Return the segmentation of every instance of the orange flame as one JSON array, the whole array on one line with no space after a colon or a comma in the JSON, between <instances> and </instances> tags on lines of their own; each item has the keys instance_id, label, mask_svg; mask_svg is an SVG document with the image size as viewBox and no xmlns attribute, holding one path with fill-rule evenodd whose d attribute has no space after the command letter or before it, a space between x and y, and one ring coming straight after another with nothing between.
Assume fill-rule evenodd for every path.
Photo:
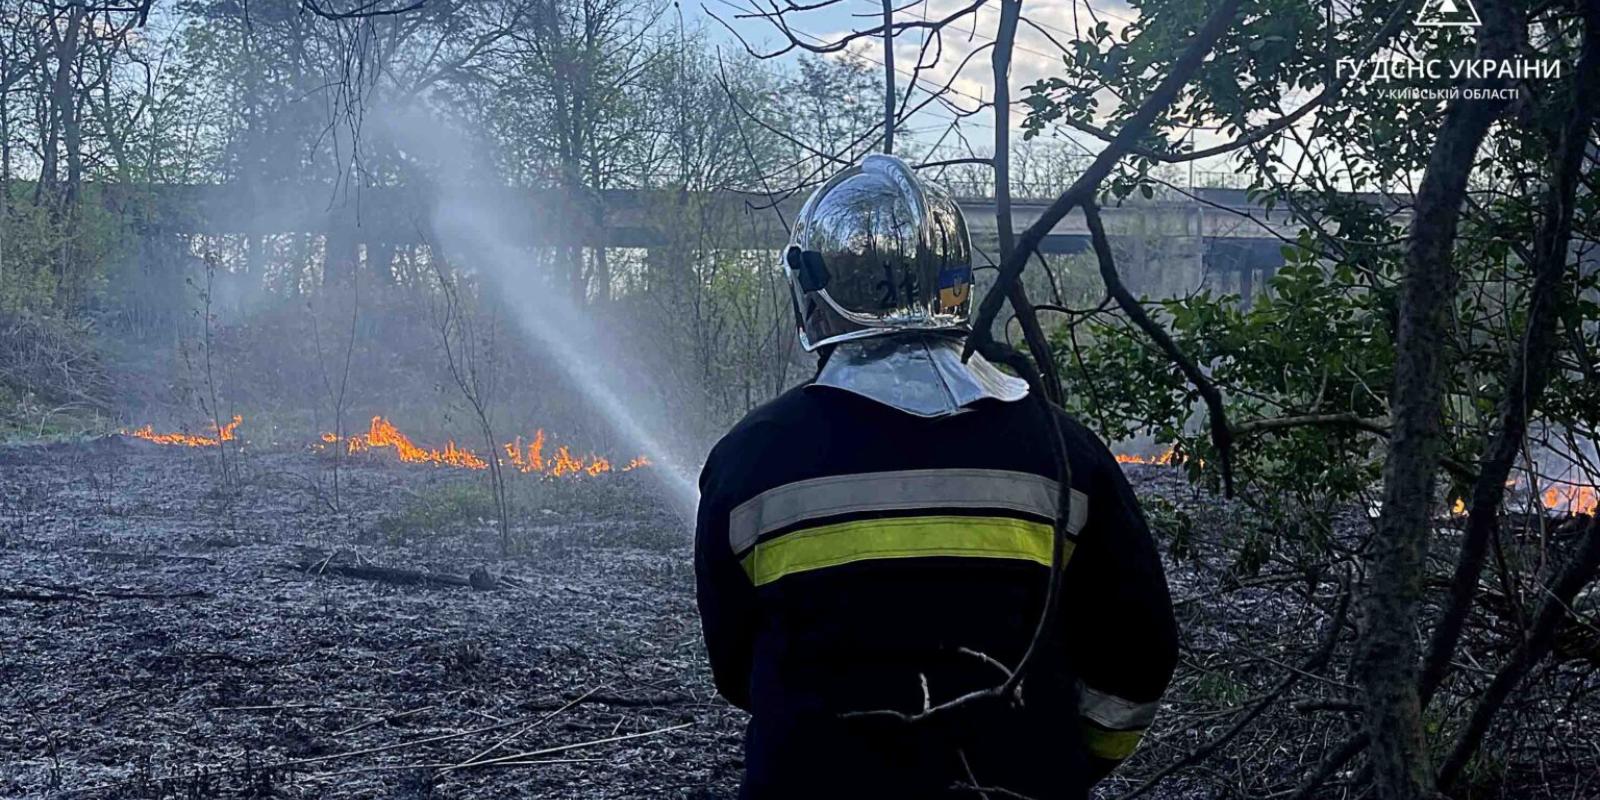
<instances>
[{"instance_id":1,"label":"orange flame","mask_svg":"<svg viewBox=\"0 0 1600 800\"><path fill-rule=\"evenodd\" d=\"M448 441L443 450L426 448L417 445L381 416L374 416L366 433L346 438L346 453L353 454L387 448L393 449L400 460L406 463L425 463L471 469L486 469L489 463L469 449L458 446L453 440ZM331 434L323 434L322 441L330 443L338 439Z\"/></svg>"},{"instance_id":2,"label":"orange flame","mask_svg":"<svg viewBox=\"0 0 1600 800\"><path fill-rule=\"evenodd\" d=\"M1600 491L1596 487L1572 484L1560 484L1546 489L1540 496L1541 505L1547 510L1565 514L1579 515L1600 513ZM1467 515L1469 510L1463 498L1454 500L1450 512L1452 516L1462 517ZM1508 487L1512 488L1526 485L1523 480L1508 481Z\"/></svg>"},{"instance_id":3,"label":"orange flame","mask_svg":"<svg viewBox=\"0 0 1600 800\"><path fill-rule=\"evenodd\" d=\"M1600 490L1593 486L1573 485L1558 485L1547 489L1542 496L1543 505L1549 509L1561 511L1570 514L1595 514L1600 508Z\"/></svg>"},{"instance_id":4,"label":"orange flame","mask_svg":"<svg viewBox=\"0 0 1600 800\"><path fill-rule=\"evenodd\" d=\"M1174 463L1175 451L1170 448L1155 456L1143 456L1131 454L1118 454L1114 457L1118 463L1156 465L1170 465Z\"/></svg>"},{"instance_id":5,"label":"orange flame","mask_svg":"<svg viewBox=\"0 0 1600 800\"><path fill-rule=\"evenodd\" d=\"M1600 490L1593 486L1570 484L1555 485L1545 490L1541 497L1542 505L1548 510L1570 514L1591 514L1600 513ZM1170 449L1151 457L1132 454L1119 454L1115 456L1116 462L1128 464L1169 465L1175 463L1175 451ZM1469 509L1463 499L1459 498L1453 501L1450 515L1465 516ZM1527 485L1523 479L1507 480L1507 488Z\"/></svg>"},{"instance_id":6,"label":"orange flame","mask_svg":"<svg viewBox=\"0 0 1600 800\"><path fill-rule=\"evenodd\" d=\"M191 447L206 447L217 446L222 442L235 440L236 436L235 431L243 421L241 415L234 415L229 423L218 428L214 423L211 427L214 435L206 436L179 432L171 433L156 433L151 425L146 425L134 430L121 429L121 434L163 445L175 445Z\"/></svg>"},{"instance_id":7,"label":"orange flame","mask_svg":"<svg viewBox=\"0 0 1600 800\"><path fill-rule=\"evenodd\" d=\"M471 450L449 440L443 450L425 448L417 445L382 417L373 417L368 433L347 438L347 452L353 454L384 448L393 448L403 463L422 463L471 469L486 469L489 462ZM595 476L614 470L609 459L591 454L586 457L575 456L567 446L559 446L552 458L544 455L546 435L543 429L537 429L531 441L525 445L522 436L500 446L504 455L498 461L524 474L537 474L552 477ZM645 456L639 456L628 463L621 471L629 471L651 464ZM325 433L320 437L324 443L332 444L340 441L334 433Z\"/></svg>"}]
</instances>

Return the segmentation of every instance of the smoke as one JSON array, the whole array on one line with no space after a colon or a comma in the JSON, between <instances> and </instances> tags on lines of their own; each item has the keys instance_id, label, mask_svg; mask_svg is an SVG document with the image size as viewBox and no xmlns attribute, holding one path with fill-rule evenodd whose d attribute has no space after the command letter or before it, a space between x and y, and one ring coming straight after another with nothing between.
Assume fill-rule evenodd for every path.
<instances>
[{"instance_id":1,"label":"smoke","mask_svg":"<svg viewBox=\"0 0 1600 800\"><path fill-rule=\"evenodd\" d=\"M645 473L657 477L674 507L690 525L699 501L694 464L673 446L674 419L644 371L630 368L619 360L618 338L571 300L566 292L549 289L554 282L533 273L534 258L517 242L526 240L525 231L549 216L549 209L528 208L526 203L512 203L486 173L488 147L421 108L379 111L371 118L382 135L387 135L404 155L427 172L426 188L416 179L410 185L431 195L423 198L434 246L453 262L487 278L529 342L548 354L615 430L650 456L654 466Z\"/></svg>"}]
</instances>

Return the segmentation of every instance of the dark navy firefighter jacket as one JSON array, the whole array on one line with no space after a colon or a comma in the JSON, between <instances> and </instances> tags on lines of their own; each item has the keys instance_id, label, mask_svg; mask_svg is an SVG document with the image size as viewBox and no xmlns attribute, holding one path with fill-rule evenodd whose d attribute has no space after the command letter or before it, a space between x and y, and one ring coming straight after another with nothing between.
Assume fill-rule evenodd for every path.
<instances>
[{"instance_id":1,"label":"dark navy firefighter jacket","mask_svg":"<svg viewBox=\"0 0 1600 800\"><path fill-rule=\"evenodd\" d=\"M1167 585L1144 518L1114 456L1093 433L1058 410L1072 466L1071 540L1057 628L1024 680L1021 705L995 702L914 725L850 713L886 709L912 712L1000 682L1005 674L977 654L1014 666L1030 641L1044 601L1058 496L1047 422L1036 401L981 401L954 417L920 418L835 388L804 385L752 412L716 445L701 475L696 551L699 608L716 689L749 714L741 798L975 798L968 786L998 787L1038 800L1081 797L1136 747L1176 666L1176 631Z\"/></svg>"}]
</instances>

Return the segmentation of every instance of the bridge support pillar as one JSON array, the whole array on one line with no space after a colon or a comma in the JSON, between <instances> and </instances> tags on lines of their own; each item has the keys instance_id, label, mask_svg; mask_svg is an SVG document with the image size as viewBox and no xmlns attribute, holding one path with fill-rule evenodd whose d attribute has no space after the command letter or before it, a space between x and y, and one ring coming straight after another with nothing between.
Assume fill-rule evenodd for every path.
<instances>
[{"instance_id":1,"label":"bridge support pillar","mask_svg":"<svg viewBox=\"0 0 1600 800\"><path fill-rule=\"evenodd\" d=\"M347 286L351 284L359 267L360 255L360 245L352 231L339 225L324 233L323 286Z\"/></svg>"},{"instance_id":2,"label":"bridge support pillar","mask_svg":"<svg viewBox=\"0 0 1600 800\"><path fill-rule=\"evenodd\" d=\"M371 273L375 282L384 285L391 285L395 283L395 275L393 269L393 263L396 251L396 247L392 242L369 242L366 246L366 260L368 269Z\"/></svg>"}]
</instances>

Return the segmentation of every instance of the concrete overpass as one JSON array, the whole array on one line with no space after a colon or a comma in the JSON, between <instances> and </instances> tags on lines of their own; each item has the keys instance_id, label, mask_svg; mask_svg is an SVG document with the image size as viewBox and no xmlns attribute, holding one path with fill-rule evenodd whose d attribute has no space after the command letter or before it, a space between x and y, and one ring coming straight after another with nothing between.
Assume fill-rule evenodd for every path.
<instances>
[{"instance_id":1,"label":"concrete overpass","mask_svg":"<svg viewBox=\"0 0 1600 800\"><path fill-rule=\"evenodd\" d=\"M383 251L433 242L432 221L440 211L428 192L402 186L339 190L323 185L214 185L104 186L102 193L110 207L134 214L152 234L260 236L297 233L323 236L330 258L359 259L360 246ZM606 190L592 193L491 186L472 192L474 200L528 221L513 232L525 246L565 246L656 249L673 247L691 229L717 247L777 250L787 237L785 220L793 220L802 198L791 198L774 204L764 195L737 192L689 193L665 190ZM1168 270L1219 277L1236 275L1237 286L1223 285L1248 295L1257 278L1267 277L1281 264L1284 239L1293 240L1296 229L1282 210L1270 214L1238 189L1198 189L1195 198L1141 200L1102 210L1108 230L1130 271ZM980 253L995 253L995 204L991 198L959 198ZM1089 250L1088 230L1080 213L1073 213L1056 225L1045 238L1041 249L1050 254L1072 254ZM1014 229L1021 231L1038 219L1051 198L1013 199Z\"/></svg>"}]
</instances>

